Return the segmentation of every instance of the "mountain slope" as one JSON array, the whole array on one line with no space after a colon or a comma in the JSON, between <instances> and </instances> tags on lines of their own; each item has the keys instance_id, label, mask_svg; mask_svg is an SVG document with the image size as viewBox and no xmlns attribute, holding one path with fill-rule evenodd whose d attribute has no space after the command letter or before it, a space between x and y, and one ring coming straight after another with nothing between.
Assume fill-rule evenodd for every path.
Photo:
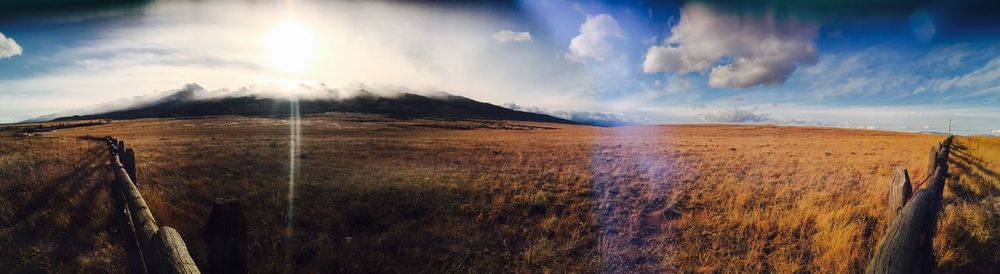
<instances>
[{"instance_id":1,"label":"mountain slope","mask_svg":"<svg viewBox=\"0 0 1000 274\"><path fill-rule=\"evenodd\" d=\"M542 114L518 111L453 95L446 95L431 97L407 93L396 96L382 96L361 89L357 96L343 99L304 99L299 101L300 114L312 114L328 112L348 112L385 114L398 118L421 118L425 117L459 119L513 120L525 121L576 124L572 121ZM189 90L182 90L148 104L120 110L88 115L80 115L57 118L56 120L160 118L223 115L266 116L287 116L290 111L291 101L287 99L268 98L251 95L247 96L198 99L195 93Z\"/></svg>"}]
</instances>

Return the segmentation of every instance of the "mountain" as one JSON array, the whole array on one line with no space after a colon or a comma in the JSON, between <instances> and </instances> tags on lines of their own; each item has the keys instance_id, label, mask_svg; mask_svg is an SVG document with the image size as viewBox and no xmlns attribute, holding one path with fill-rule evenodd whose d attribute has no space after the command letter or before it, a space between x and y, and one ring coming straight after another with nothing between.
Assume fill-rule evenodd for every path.
<instances>
[{"instance_id":1,"label":"mountain","mask_svg":"<svg viewBox=\"0 0 1000 274\"><path fill-rule=\"evenodd\" d=\"M409 93L405 93L394 96L383 96L361 89L356 96L342 99L299 99L299 110L301 114L314 114L328 112L347 112L383 114L398 118L437 118L460 119L511 120L570 124L577 124L576 122L543 114L519 111L473 100L465 97L446 94L431 97ZM250 95L234 97L200 98L191 90L181 90L155 101L126 109L87 115L78 115L56 118L54 121L94 119L126 119L183 117L225 115L264 116L287 116L290 111L291 102L287 99L273 98Z\"/></svg>"}]
</instances>

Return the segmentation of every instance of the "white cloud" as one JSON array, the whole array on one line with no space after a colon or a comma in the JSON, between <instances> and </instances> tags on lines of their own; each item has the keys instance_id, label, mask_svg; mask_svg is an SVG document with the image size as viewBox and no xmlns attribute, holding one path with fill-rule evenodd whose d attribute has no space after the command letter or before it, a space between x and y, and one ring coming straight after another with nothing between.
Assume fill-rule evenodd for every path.
<instances>
[{"instance_id":1,"label":"white cloud","mask_svg":"<svg viewBox=\"0 0 1000 274\"><path fill-rule=\"evenodd\" d=\"M991 129L991 134L1000 134L1000 129L993 129L992 131Z\"/></svg>"},{"instance_id":2,"label":"white cloud","mask_svg":"<svg viewBox=\"0 0 1000 274\"><path fill-rule=\"evenodd\" d=\"M969 73L962 75L938 81L935 86L939 90L944 91L957 88L982 87L996 83L1000 78L1000 57L996 57L981 67Z\"/></svg>"},{"instance_id":3,"label":"white cloud","mask_svg":"<svg viewBox=\"0 0 1000 274\"><path fill-rule=\"evenodd\" d=\"M301 72L289 73L270 67L265 36L283 20L277 14L283 4L256 2L211 1L207 2L166 1L154 3L144 11L144 20L103 31L73 47L56 49L43 56L31 57L53 64L52 69L16 79L0 79L0 100L5 103L2 123L156 91L172 89L190 82L196 82L206 87L229 88L293 80L321 82L331 87L344 87L356 83L399 86L425 91L446 91L482 101L496 103L527 100L544 107L577 109L589 99L581 97L566 98L588 87L581 84L596 77L577 63L552 62L553 53L565 45L541 45L537 47L496 47L497 41L483 33L495 33L498 25L512 25L512 21L475 11L442 13L429 9L371 1L351 2L297 2L296 18L315 35L317 52L308 69ZM268 19L246 21L247 17Z\"/></svg>"},{"instance_id":4,"label":"white cloud","mask_svg":"<svg viewBox=\"0 0 1000 274\"><path fill-rule=\"evenodd\" d=\"M682 8L680 21L672 30L671 36L664 40L663 44L650 47L643 63L643 71L647 73L668 72L684 73L710 71L709 85L713 87L743 88L762 84L769 85L783 83L800 64L815 64L817 52L814 40L819 26L813 23L799 21L793 18L775 19L773 15L757 18L719 13L704 4L692 3ZM731 62L722 64L724 57L732 58Z\"/></svg>"},{"instance_id":5,"label":"white cloud","mask_svg":"<svg viewBox=\"0 0 1000 274\"><path fill-rule=\"evenodd\" d=\"M7 37L2 33L0 33L0 59L13 57L14 56L21 55L22 51L22 48L14 39Z\"/></svg>"},{"instance_id":6,"label":"white cloud","mask_svg":"<svg viewBox=\"0 0 1000 274\"><path fill-rule=\"evenodd\" d=\"M661 79L657 79L650 83L644 83L640 85L642 91L647 95L655 98L659 95L686 93L685 92L695 95L694 89L695 87L693 81L689 76L673 74Z\"/></svg>"},{"instance_id":7,"label":"white cloud","mask_svg":"<svg viewBox=\"0 0 1000 274\"><path fill-rule=\"evenodd\" d=\"M609 58L613 50L612 39L620 39L625 37L624 32L616 21L609 14L599 14L594 16L587 16L586 21L579 27L580 34L575 37L570 41L569 52L566 56L568 59L582 62L588 58L600 61Z\"/></svg>"},{"instance_id":8,"label":"white cloud","mask_svg":"<svg viewBox=\"0 0 1000 274\"><path fill-rule=\"evenodd\" d=\"M827 97L858 96L897 96L901 99L911 99L924 100L935 97L943 102L956 102L970 98L995 100L1000 99L1000 89L997 85L1000 81L1000 46L996 44L961 44L934 48L926 52L907 52L888 46L875 46L850 52L822 54L815 65L800 69L795 79L789 82L792 86L803 85L801 89L821 98Z\"/></svg>"},{"instance_id":9,"label":"white cloud","mask_svg":"<svg viewBox=\"0 0 1000 274\"><path fill-rule=\"evenodd\" d=\"M510 30L503 30L493 34L493 38L498 41L502 43L517 42L533 42L534 40L529 32L517 32Z\"/></svg>"},{"instance_id":10,"label":"white cloud","mask_svg":"<svg viewBox=\"0 0 1000 274\"><path fill-rule=\"evenodd\" d=\"M536 107L530 107L522 106L512 103L505 103L503 107L514 110L548 115L580 123L602 126L612 126L635 125L648 124L652 123L650 118L641 116L624 114L620 113L604 112L576 111L566 111L562 110L552 111L547 109Z\"/></svg>"},{"instance_id":11,"label":"white cloud","mask_svg":"<svg viewBox=\"0 0 1000 274\"><path fill-rule=\"evenodd\" d=\"M699 118L705 121L721 123L760 123L773 121L769 115L755 112L756 108L748 110L733 108L734 109L722 110L718 110L706 113L700 114Z\"/></svg>"}]
</instances>

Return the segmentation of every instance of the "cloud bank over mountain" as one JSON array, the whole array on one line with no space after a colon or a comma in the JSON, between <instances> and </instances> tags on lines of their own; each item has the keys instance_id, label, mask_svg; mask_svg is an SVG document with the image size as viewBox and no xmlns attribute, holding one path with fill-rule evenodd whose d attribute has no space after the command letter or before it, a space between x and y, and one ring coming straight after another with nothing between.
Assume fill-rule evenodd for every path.
<instances>
[{"instance_id":1,"label":"cloud bank over mountain","mask_svg":"<svg viewBox=\"0 0 1000 274\"><path fill-rule=\"evenodd\" d=\"M765 114L755 113L756 109L746 110L737 109L724 110L718 110L700 114L699 117L702 121L721 123L756 123L775 122L769 115Z\"/></svg>"},{"instance_id":2,"label":"cloud bank over mountain","mask_svg":"<svg viewBox=\"0 0 1000 274\"><path fill-rule=\"evenodd\" d=\"M575 111L570 111L560 110L554 111L536 107L528 107L519 105L512 103L507 103L502 106L513 110L544 114L565 119L584 124L604 126L617 126L636 125L651 124L652 122L649 118L635 115L628 115L619 113L601 112Z\"/></svg>"}]
</instances>

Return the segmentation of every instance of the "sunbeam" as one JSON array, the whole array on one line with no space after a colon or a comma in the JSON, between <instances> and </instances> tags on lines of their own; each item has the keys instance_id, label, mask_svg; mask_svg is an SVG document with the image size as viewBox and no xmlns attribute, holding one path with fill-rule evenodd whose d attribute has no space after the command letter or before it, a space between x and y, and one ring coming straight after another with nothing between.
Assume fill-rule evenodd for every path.
<instances>
[{"instance_id":1,"label":"sunbeam","mask_svg":"<svg viewBox=\"0 0 1000 274\"><path fill-rule=\"evenodd\" d=\"M298 99L293 97L290 101L289 126L289 166L287 200L286 225L286 273L290 273L292 264L291 261L293 251L292 242L294 234L294 205L296 176L298 161L298 152L301 139L301 128L300 120L301 118Z\"/></svg>"}]
</instances>

